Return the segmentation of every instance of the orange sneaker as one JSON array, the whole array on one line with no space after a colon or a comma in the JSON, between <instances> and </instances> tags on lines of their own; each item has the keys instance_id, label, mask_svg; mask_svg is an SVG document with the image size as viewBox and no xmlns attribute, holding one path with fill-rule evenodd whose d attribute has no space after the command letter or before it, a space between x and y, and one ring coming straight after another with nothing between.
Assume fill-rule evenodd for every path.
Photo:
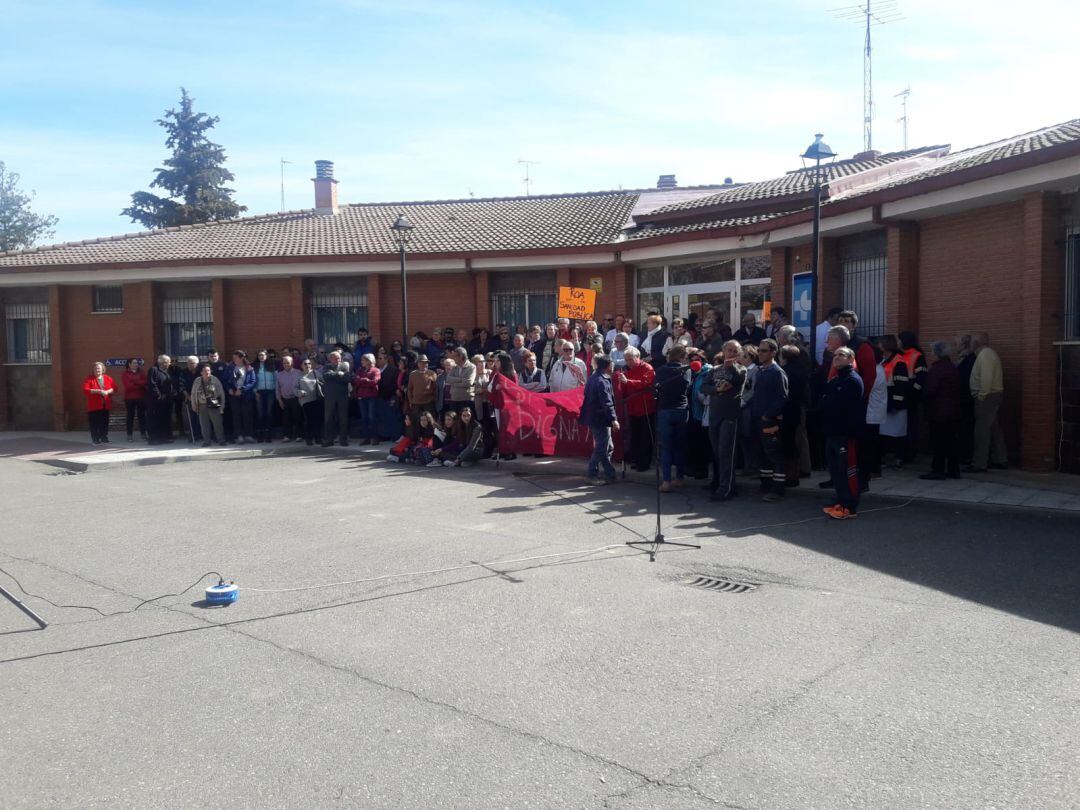
<instances>
[{"instance_id":1,"label":"orange sneaker","mask_svg":"<svg viewBox=\"0 0 1080 810\"><path fill-rule=\"evenodd\" d=\"M853 519L857 517L856 513L853 512L842 506L838 505L826 510L826 514L833 519L840 520Z\"/></svg>"},{"instance_id":2,"label":"orange sneaker","mask_svg":"<svg viewBox=\"0 0 1080 810\"><path fill-rule=\"evenodd\" d=\"M823 507L822 510L824 513L829 514L835 509L839 508L839 504L830 504L830 505Z\"/></svg>"}]
</instances>

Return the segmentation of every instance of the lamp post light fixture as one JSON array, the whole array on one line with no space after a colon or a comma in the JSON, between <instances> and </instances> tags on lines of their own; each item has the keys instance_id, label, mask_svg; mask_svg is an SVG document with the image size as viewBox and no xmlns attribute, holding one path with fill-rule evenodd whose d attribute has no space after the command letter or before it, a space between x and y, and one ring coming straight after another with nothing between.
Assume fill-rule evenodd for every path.
<instances>
[{"instance_id":1,"label":"lamp post light fixture","mask_svg":"<svg viewBox=\"0 0 1080 810\"><path fill-rule=\"evenodd\" d=\"M814 193L813 225L812 230L812 249L810 307L809 315L810 323L809 343L812 357L816 357L816 306L820 251L820 215L822 191L822 174L821 161L834 159L836 155L827 144L822 141L823 134L815 133L815 140L801 156L805 167L807 161L814 161L813 187Z\"/></svg>"},{"instance_id":2,"label":"lamp post light fixture","mask_svg":"<svg viewBox=\"0 0 1080 810\"><path fill-rule=\"evenodd\" d=\"M409 351L410 341L407 310L406 247L410 240L414 227L403 214L399 214L391 228L394 240L398 248L400 261L402 321L402 326L404 339L402 343L403 351Z\"/></svg>"}]
</instances>

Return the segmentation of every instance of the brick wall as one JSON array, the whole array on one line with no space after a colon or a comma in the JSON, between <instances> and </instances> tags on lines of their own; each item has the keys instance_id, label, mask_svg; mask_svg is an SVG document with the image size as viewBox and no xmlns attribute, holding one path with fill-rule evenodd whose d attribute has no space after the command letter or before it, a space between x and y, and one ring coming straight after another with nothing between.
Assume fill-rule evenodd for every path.
<instances>
[{"instance_id":1,"label":"brick wall","mask_svg":"<svg viewBox=\"0 0 1080 810\"><path fill-rule=\"evenodd\" d=\"M152 284L146 282L122 286L123 311L116 313L93 313L93 288L89 286L54 287L60 303L61 316L59 333L53 327L52 344L53 367L61 363L63 397L52 398L55 414L62 414L64 427L84 426L87 422L82 382L90 372L92 363L112 358L143 357L148 366L153 363L163 341L163 335L154 333L155 316ZM122 391L122 365L106 369L117 384L117 390Z\"/></svg>"},{"instance_id":2,"label":"brick wall","mask_svg":"<svg viewBox=\"0 0 1080 810\"><path fill-rule=\"evenodd\" d=\"M992 345L1001 356L1004 372L1005 397L1000 417L1012 458L1018 455L1020 428L1020 389L1027 384L1027 356L1033 347L1033 338L1023 332L1021 315L1026 305L1020 298L1024 261L1023 204L1016 202L980 209L976 211L924 221L920 227L918 305L919 338L925 348L938 339L950 339L962 332L987 331Z\"/></svg>"},{"instance_id":3,"label":"brick wall","mask_svg":"<svg viewBox=\"0 0 1080 810\"><path fill-rule=\"evenodd\" d=\"M239 279L227 280L224 285L223 327L228 343L217 347L225 354L237 348L245 349L252 358L259 348L279 348L284 345L301 345L306 334L294 333L294 311L291 280L287 278L270 279ZM219 332L218 323L215 319L215 333Z\"/></svg>"}]
</instances>

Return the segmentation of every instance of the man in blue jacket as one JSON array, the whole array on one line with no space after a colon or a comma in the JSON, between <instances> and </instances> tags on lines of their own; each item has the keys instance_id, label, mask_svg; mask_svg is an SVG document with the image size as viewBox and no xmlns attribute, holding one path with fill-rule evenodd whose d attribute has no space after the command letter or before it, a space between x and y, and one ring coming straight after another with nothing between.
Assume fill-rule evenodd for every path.
<instances>
[{"instance_id":1,"label":"man in blue jacket","mask_svg":"<svg viewBox=\"0 0 1080 810\"><path fill-rule=\"evenodd\" d=\"M854 352L846 346L837 349L833 356L833 366L837 374L825 384L821 400L821 411L826 443L825 453L827 466L836 492L836 503L823 509L830 518L842 520L856 517L860 490L856 441L863 431L865 420L865 405L863 401L863 381L853 370Z\"/></svg>"},{"instance_id":2,"label":"man in blue jacket","mask_svg":"<svg viewBox=\"0 0 1080 810\"><path fill-rule=\"evenodd\" d=\"M594 450L588 461L586 482L592 484L614 483L616 479L616 472L611 460L613 447L612 440L612 431L620 428L616 417L611 380L611 362L608 356L597 356L595 360L596 370L586 382L583 402L579 418L579 423L588 427L592 433L594 444ZM604 468L605 478L599 479L599 468L602 464Z\"/></svg>"}]
</instances>

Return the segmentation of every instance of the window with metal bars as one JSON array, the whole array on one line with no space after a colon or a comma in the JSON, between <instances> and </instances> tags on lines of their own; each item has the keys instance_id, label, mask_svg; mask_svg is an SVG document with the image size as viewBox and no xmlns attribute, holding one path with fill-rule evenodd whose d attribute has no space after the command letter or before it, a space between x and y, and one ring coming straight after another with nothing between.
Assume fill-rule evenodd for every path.
<instances>
[{"instance_id":1,"label":"window with metal bars","mask_svg":"<svg viewBox=\"0 0 1080 810\"><path fill-rule=\"evenodd\" d=\"M495 292L492 296L492 311L495 324L504 323L513 331L519 325L523 325L527 329L534 325L538 325L542 328L548 323L555 322L557 306L557 294L553 291L529 290Z\"/></svg>"},{"instance_id":2,"label":"window with metal bars","mask_svg":"<svg viewBox=\"0 0 1080 810\"><path fill-rule=\"evenodd\" d=\"M313 339L321 346L332 346L339 342L351 347L357 338L357 330L368 327L368 310L366 293L320 293L311 295L311 321L313 332Z\"/></svg>"},{"instance_id":3,"label":"window with metal bars","mask_svg":"<svg viewBox=\"0 0 1080 810\"><path fill-rule=\"evenodd\" d=\"M841 240L839 247L843 284L843 307L857 313L859 320L858 332L865 337L881 336L886 330L885 315L886 278L887 268L887 245L885 232L879 231Z\"/></svg>"},{"instance_id":4,"label":"window with metal bars","mask_svg":"<svg viewBox=\"0 0 1080 810\"><path fill-rule=\"evenodd\" d=\"M167 299L162 302L162 318L165 334L165 352L173 358L191 356L204 357L213 345L213 304L210 298L185 298L183 299Z\"/></svg>"},{"instance_id":5,"label":"window with metal bars","mask_svg":"<svg viewBox=\"0 0 1080 810\"><path fill-rule=\"evenodd\" d=\"M123 311L122 285L95 285L92 289L93 297L92 312L97 313L119 313Z\"/></svg>"},{"instance_id":6,"label":"window with metal bars","mask_svg":"<svg viewBox=\"0 0 1080 810\"><path fill-rule=\"evenodd\" d=\"M1080 340L1080 226L1071 226L1067 234L1065 243L1066 265L1066 294L1064 328L1064 340Z\"/></svg>"},{"instance_id":7,"label":"window with metal bars","mask_svg":"<svg viewBox=\"0 0 1080 810\"><path fill-rule=\"evenodd\" d=\"M51 362L49 319L48 303L12 303L5 306L5 313L8 353L7 362L12 363L47 363Z\"/></svg>"}]
</instances>

